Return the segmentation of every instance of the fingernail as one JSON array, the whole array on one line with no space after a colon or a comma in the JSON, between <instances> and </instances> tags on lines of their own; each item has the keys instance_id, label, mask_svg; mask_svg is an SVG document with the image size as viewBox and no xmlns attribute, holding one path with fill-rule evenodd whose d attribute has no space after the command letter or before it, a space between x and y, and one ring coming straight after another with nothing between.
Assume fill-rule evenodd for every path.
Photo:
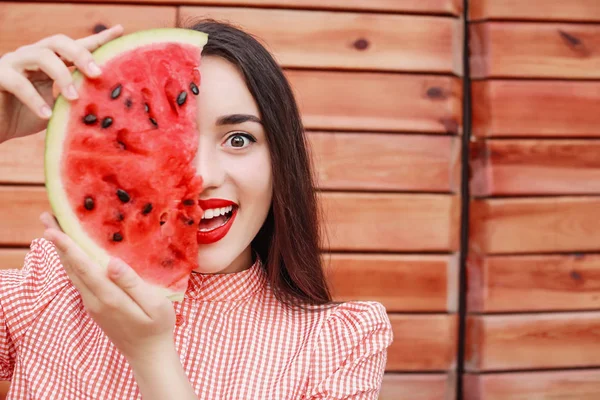
<instances>
[{"instance_id":1,"label":"fingernail","mask_svg":"<svg viewBox=\"0 0 600 400\"><path fill-rule=\"evenodd\" d=\"M101 73L101 71L98 65L93 61L91 61L88 65L88 70L90 74L95 75L100 75Z\"/></svg>"},{"instance_id":2,"label":"fingernail","mask_svg":"<svg viewBox=\"0 0 600 400\"><path fill-rule=\"evenodd\" d=\"M65 89L65 93L66 97L72 100L74 100L78 98L78 94L73 84L71 84Z\"/></svg>"},{"instance_id":3,"label":"fingernail","mask_svg":"<svg viewBox=\"0 0 600 400\"><path fill-rule=\"evenodd\" d=\"M52 114L52 111L48 105L43 105L40 110L41 114L44 118L50 118Z\"/></svg>"}]
</instances>

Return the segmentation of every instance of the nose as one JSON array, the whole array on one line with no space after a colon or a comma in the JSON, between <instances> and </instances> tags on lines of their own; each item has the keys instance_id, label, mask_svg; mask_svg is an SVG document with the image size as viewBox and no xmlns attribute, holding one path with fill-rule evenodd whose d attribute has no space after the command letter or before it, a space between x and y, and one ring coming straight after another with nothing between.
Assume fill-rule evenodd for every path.
<instances>
[{"instance_id":1,"label":"nose","mask_svg":"<svg viewBox=\"0 0 600 400\"><path fill-rule=\"evenodd\" d=\"M200 139L198 149L195 160L196 173L203 178L203 191L216 188L222 185L226 175L223 160L220 159L217 148L214 143L209 143L209 141Z\"/></svg>"}]
</instances>

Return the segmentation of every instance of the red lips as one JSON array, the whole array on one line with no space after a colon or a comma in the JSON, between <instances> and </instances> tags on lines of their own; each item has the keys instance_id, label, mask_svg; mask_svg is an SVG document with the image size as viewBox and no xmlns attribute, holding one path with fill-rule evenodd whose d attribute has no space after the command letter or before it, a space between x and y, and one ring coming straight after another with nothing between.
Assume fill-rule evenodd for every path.
<instances>
[{"instance_id":1,"label":"red lips","mask_svg":"<svg viewBox=\"0 0 600 400\"><path fill-rule=\"evenodd\" d=\"M231 201L223 199L207 199L207 200L198 200L200 207L204 210L229 206L233 206L232 214L228 221L224 225L209 231L203 232L199 230L197 232L197 244L209 244L214 243L222 239L229 231L237 214L237 204Z\"/></svg>"}]
</instances>

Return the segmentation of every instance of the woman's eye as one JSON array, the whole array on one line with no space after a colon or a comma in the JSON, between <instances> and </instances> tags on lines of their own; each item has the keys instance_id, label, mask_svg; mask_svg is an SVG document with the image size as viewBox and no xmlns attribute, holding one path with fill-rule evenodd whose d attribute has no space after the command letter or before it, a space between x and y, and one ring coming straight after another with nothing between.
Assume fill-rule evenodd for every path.
<instances>
[{"instance_id":1,"label":"woman's eye","mask_svg":"<svg viewBox=\"0 0 600 400\"><path fill-rule=\"evenodd\" d=\"M242 134L238 133L231 136L227 139L228 146L235 148L242 148L250 144L251 143L257 141L251 136L246 134Z\"/></svg>"}]
</instances>

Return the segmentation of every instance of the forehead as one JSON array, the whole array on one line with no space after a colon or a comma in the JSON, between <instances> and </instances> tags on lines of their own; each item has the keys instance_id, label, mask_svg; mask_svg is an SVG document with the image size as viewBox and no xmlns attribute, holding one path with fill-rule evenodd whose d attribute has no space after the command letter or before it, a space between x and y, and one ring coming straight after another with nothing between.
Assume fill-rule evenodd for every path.
<instances>
[{"instance_id":1,"label":"forehead","mask_svg":"<svg viewBox=\"0 0 600 400\"><path fill-rule=\"evenodd\" d=\"M202 57L200 68L201 77L200 92L198 97L199 105L200 117L215 120L224 115L243 113L259 116L258 107L246 85L242 73L232 64L221 57L211 56Z\"/></svg>"}]
</instances>

